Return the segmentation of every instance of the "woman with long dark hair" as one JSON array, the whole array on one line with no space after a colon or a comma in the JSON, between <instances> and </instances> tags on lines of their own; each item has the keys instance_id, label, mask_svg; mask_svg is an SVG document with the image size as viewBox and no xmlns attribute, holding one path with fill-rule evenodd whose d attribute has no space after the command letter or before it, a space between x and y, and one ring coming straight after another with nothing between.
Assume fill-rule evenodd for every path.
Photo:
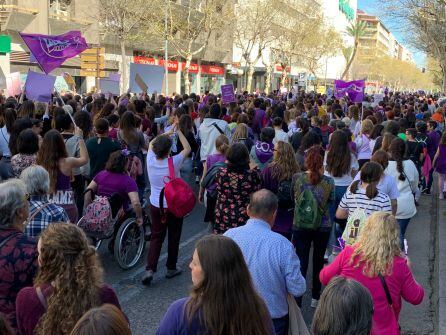
<instances>
[{"instance_id":1,"label":"woman with long dark hair","mask_svg":"<svg viewBox=\"0 0 446 335\"><path fill-rule=\"evenodd\" d=\"M76 223L78 218L78 212L74 197L74 193L70 182L73 169L85 165L89 158L87 149L84 141L82 137L83 134L81 129L76 127L74 134L78 137L79 149L79 157L69 157L61 134L56 130L51 130L45 134L42 145L37 156L37 164L42 166L48 171L50 178L50 190L52 202L64 208L72 223Z\"/></svg>"},{"instance_id":2,"label":"woman with long dark hair","mask_svg":"<svg viewBox=\"0 0 446 335\"><path fill-rule=\"evenodd\" d=\"M197 243L190 266L193 285L190 297L178 300L171 305L165 315L156 333L158 335L193 335L197 334L254 335L270 335L274 334L272 322L266 306L254 288L249 271L241 251L235 242L228 237L211 235L203 238Z\"/></svg>"},{"instance_id":3,"label":"woman with long dark hair","mask_svg":"<svg viewBox=\"0 0 446 335\"><path fill-rule=\"evenodd\" d=\"M132 157L136 157L140 160L144 170L145 165L145 161L143 151L148 149L142 131L137 128L137 123L136 116L132 112L128 111L121 116L120 121L120 129L118 133L118 139L129 150ZM143 191L145 187L145 178L143 174L137 176L136 181L139 189L140 201L143 197Z\"/></svg>"},{"instance_id":4,"label":"woman with long dark hair","mask_svg":"<svg viewBox=\"0 0 446 335\"><path fill-rule=\"evenodd\" d=\"M359 165L355 155L350 151L348 137L345 131L341 130L337 130L332 134L328 151L326 153L324 161L324 174L329 177L333 178L335 185L335 199L330 209L331 220L335 223L335 236L336 240L341 236L346 224L346 220L338 219L335 218L335 213L338 206L348 187L359 169Z\"/></svg>"},{"instance_id":5,"label":"woman with long dark hair","mask_svg":"<svg viewBox=\"0 0 446 335\"><path fill-rule=\"evenodd\" d=\"M405 157L406 145L404 141L399 138L394 138L389 147L390 159L389 164L385 171L387 175L393 176L397 183L399 194L397 201L397 211L395 216L400 227L401 250L404 250L404 243L405 233L411 219L417 212L414 197L418 190L418 184L419 176L417 168L413 162Z\"/></svg>"},{"instance_id":6,"label":"woman with long dark hair","mask_svg":"<svg viewBox=\"0 0 446 335\"><path fill-rule=\"evenodd\" d=\"M102 269L95 251L90 245L88 240L83 231L75 225L64 223L50 224L40 235L38 246L38 260L40 269L34 283L34 287L28 287L21 290L17 297L16 308L19 333L23 335L38 335L55 334L66 335L70 334L78 319L91 308L107 303L113 304L120 308L118 299L113 289L102 282Z\"/></svg>"},{"instance_id":7,"label":"woman with long dark hair","mask_svg":"<svg viewBox=\"0 0 446 335\"><path fill-rule=\"evenodd\" d=\"M249 202L249 198L250 194L258 190L260 187L261 182L258 168L250 169L250 162L248 150L244 144L240 143L236 143L231 145L227 153L227 167L222 168L217 172L215 180L216 180L217 199L215 217L214 234L222 234L230 228L237 227L245 224L248 219L246 209Z\"/></svg>"},{"instance_id":8,"label":"woman with long dark hair","mask_svg":"<svg viewBox=\"0 0 446 335\"><path fill-rule=\"evenodd\" d=\"M261 175L262 179L262 187L267 189L278 195L279 201L279 205L275 222L272 230L281 234L291 241L292 234L293 214L292 210L294 207L292 184L292 177L300 170L294 156L294 152L291 144L280 141L275 144L274 154L272 162L263 170Z\"/></svg>"},{"instance_id":9,"label":"woman with long dark hair","mask_svg":"<svg viewBox=\"0 0 446 335\"><path fill-rule=\"evenodd\" d=\"M313 245L313 278L311 307L316 308L320 296L321 288L321 284L319 280L319 275L324 263L324 256L332 227L332 223L329 212L330 207L334 201L335 187L333 179L323 174L323 157L321 154L321 146L317 145L307 150L305 161L306 172L299 174L295 177L294 191L295 199L295 203L293 235L293 243L296 247L296 251L301 263L301 273L306 278L309 261L309 255L312 243ZM308 215L310 210L312 215Z\"/></svg>"}]
</instances>

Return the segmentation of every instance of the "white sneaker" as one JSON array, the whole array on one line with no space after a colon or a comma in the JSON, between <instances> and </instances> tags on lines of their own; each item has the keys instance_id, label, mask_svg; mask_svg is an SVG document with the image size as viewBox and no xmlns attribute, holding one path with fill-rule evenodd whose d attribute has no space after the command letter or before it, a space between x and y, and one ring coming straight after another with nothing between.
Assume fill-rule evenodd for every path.
<instances>
[{"instance_id":1,"label":"white sneaker","mask_svg":"<svg viewBox=\"0 0 446 335\"><path fill-rule=\"evenodd\" d=\"M311 302L310 306L312 307L310 308L316 308L318 304L318 300L314 299L312 299Z\"/></svg>"}]
</instances>

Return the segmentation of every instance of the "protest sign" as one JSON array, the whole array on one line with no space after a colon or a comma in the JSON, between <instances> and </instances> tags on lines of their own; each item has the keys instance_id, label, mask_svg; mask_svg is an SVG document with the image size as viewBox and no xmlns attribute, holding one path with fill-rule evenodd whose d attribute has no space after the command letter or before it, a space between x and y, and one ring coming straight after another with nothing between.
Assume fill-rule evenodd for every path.
<instances>
[{"instance_id":1,"label":"protest sign","mask_svg":"<svg viewBox=\"0 0 446 335\"><path fill-rule=\"evenodd\" d=\"M377 104L382 101L383 101L384 97L384 94L374 94L373 97L373 101L376 105Z\"/></svg>"},{"instance_id":2,"label":"protest sign","mask_svg":"<svg viewBox=\"0 0 446 335\"><path fill-rule=\"evenodd\" d=\"M130 63L130 74L129 83L130 91L135 93L139 93L146 92L148 93L161 92L164 78L164 70L163 66L132 63Z\"/></svg>"},{"instance_id":3,"label":"protest sign","mask_svg":"<svg viewBox=\"0 0 446 335\"><path fill-rule=\"evenodd\" d=\"M100 78L99 81L99 85L101 93L108 94L119 95L120 91L120 85L119 81L115 81L110 79L111 78Z\"/></svg>"},{"instance_id":4,"label":"protest sign","mask_svg":"<svg viewBox=\"0 0 446 335\"><path fill-rule=\"evenodd\" d=\"M65 80L62 76L57 76L55 81L54 86L59 92L65 92L70 90L70 88L67 84Z\"/></svg>"},{"instance_id":5,"label":"protest sign","mask_svg":"<svg viewBox=\"0 0 446 335\"><path fill-rule=\"evenodd\" d=\"M61 35L51 35L27 34L19 33L43 71L47 74L56 68L58 68L65 60L76 56L84 51L88 46L80 31L70 31Z\"/></svg>"},{"instance_id":6,"label":"protest sign","mask_svg":"<svg viewBox=\"0 0 446 335\"><path fill-rule=\"evenodd\" d=\"M20 94L21 92L21 87L20 72L15 72L5 76L6 82L7 92L8 96L15 96Z\"/></svg>"},{"instance_id":7,"label":"protest sign","mask_svg":"<svg viewBox=\"0 0 446 335\"><path fill-rule=\"evenodd\" d=\"M73 78L69 73L65 72L63 73L63 77L66 83L71 90L75 91L75 82Z\"/></svg>"},{"instance_id":8,"label":"protest sign","mask_svg":"<svg viewBox=\"0 0 446 335\"><path fill-rule=\"evenodd\" d=\"M120 82L120 77L121 77L120 73L110 73L109 76L109 80Z\"/></svg>"},{"instance_id":9,"label":"protest sign","mask_svg":"<svg viewBox=\"0 0 446 335\"><path fill-rule=\"evenodd\" d=\"M225 85L221 85L221 94L222 102L226 104L237 101L235 99L234 88L233 84L227 84Z\"/></svg>"},{"instance_id":10,"label":"protest sign","mask_svg":"<svg viewBox=\"0 0 446 335\"><path fill-rule=\"evenodd\" d=\"M29 70L27 77L25 85L25 92L28 99L41 102L49 102L51 99L51 94L52 94L56 79L56 77L35 72Z\"/></svg>"},{"instance_id":11,"label":"protest sign","mask_svg":"<svg viewBox=\"0 0 446 335\"><path fill-rule=\"evenodd\" d=\"M319 94L325 94L326 92L326 87L324 86L317 86L316 92Z\"/></svg>"}]
</instances>

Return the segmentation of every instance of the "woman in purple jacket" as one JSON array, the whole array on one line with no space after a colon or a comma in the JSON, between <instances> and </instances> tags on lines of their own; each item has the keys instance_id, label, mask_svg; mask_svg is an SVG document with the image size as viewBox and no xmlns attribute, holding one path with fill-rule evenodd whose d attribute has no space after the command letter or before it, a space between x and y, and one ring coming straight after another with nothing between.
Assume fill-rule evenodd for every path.
<instances>
[{"instance_id":1,"label":"woman in purple jacket","mask_svg":"<svg viewBox=\"0 0 446 335\"><path fill-rule=\"evenodd\" d=\"M254 335L270 335L274 334L273 324L265 304L256 291L251 280L250 274L242 253L237 244L229 238L221 235L210 235L203 238L197 243L190 266L193 286L190 296L176 301L170 306L161 322L156 335L176 335L217 334L237 335L241 334Z\"/></svg>"}]
</instances>

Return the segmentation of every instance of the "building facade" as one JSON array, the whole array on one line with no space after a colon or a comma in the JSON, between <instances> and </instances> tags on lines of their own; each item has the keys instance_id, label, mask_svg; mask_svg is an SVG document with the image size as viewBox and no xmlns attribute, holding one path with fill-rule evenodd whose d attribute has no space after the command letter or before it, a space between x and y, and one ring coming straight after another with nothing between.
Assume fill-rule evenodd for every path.
<instances>
[{"instance_id":1,"label":"building facade","mask_svg":"<svg viewBox=\"0 0 446 335\"><path fill-rule=\"evenodd\" d=\"M121 51L118 38L100 28L98 20L99 0L5 0L4 4L0 6L0 23L2 32L12 37L12 53L0 57L0 64L4 74L15 72L25 74L30 70L39 71L38 65L30 60L30 53L18 33L23 32L56 35L72 30L80 30L90 46L99 46L105 48L105 74L121 71ZM215 92L219 92L227 74L228 66L232 61L232 42L229 34L219 34L223 36L212 36L206 49L193 60L190 69L191 91L200 92L207 90ZM150 35L138 44L127 43L126 48L126 66L130 62L159 65L163 66L165 62L163 49L163 43L154 43ZM76 83L77 91L84 92L91 90L95 85L95 78L81 76L81 66L80 57L75 57L68 60L59 68L54 70L51 74L60 77L65 72L72 75ZM184 76L182 72L185 60L175 56L175 51L169 48L168 71L168 94L184 92ZM126 90L128 83L122 83L122 92Z\"/></svg>"}]
</instances>

